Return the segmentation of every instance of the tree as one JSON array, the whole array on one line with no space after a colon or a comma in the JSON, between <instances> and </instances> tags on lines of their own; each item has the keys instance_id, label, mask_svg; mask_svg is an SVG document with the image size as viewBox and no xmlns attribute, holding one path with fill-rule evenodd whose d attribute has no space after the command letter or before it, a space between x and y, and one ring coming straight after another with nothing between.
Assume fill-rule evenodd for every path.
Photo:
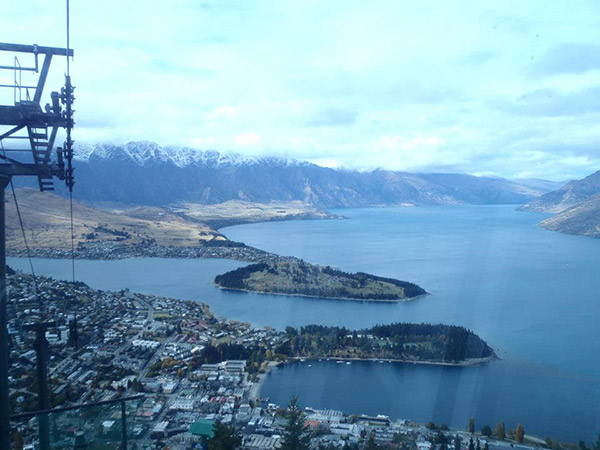
<instances>
[{"instance_id":1,"label":"tree","mask_svg":"<svg viewBox=\"0 0 600 450\"><path fill-rule=\"evenodd\" d=\"M234 427L223 424L219 421L216 421L213 426L213 437L208 442L208 450L233 450L240 447L242 442L242 439L238 432Z\"/></svg>"},{"instance_id":2,"label":"tree","mask_svg":"<svg viewBox=\"0 0 600 450\"><path fill-rule=\"evenodd\" d=\"M496 428L496 437L500 440L504 440L504 439L506 436L505 425L504 421L501 421L497 423Z\"/></svg>"},{"instance_id":3,"label":"tree","mask_svg":"<svg viewBox=\"0 0 600 450\"><path fill-rule=\"evenodd\" d=\"M515 439L518 443L522 443L524 438L525 432L524 428L520 422L517 426L515 433Z\"/></svg>"},{"instance_id":4,"label":"tree","mask_svg":"<svg viewBox=\"0 0 600 450\"><path fill-rule=\"evenodd\" d=\"M308 434L304 432L303 414L297 404L297 397L294 396L289 403L285 414L287 421L281 444L280 450L309 450L309 438Z\"/></svg>"},{"instance_id":5,"label":"tree","mask_svg":"<svg viewBox=\"0 0 600 450\"><path fill-rule=\"evenodd\" d=\"M468 421L467 431L472 434L475 432L475 421L474 417L470 417Z\"/></svg>"},{"instance_id":6,"label":"tree","mask_svg":"<svg viewBox=\"0 0 600 450\"><path fill-rule=\"evenodd\" d=\"M468 450L475 450L474 441L473 443L473 438L471 437L469 441L468 448Z\"/></svg>"},{"instance_id":7,"label":"tree","mask_svg":"<svg viewBox=\"0 0 600 450\"><path fill-rule=\"evenodd\" d=\"M489 425L486 425L481 428L481 434L484 436L489 437L492 435L492 431Z\"/></svg>"},{"instance_id":8,"label":"tree","mask_svg":"<svg viewBox=\"0 0 600 450\"><path fill-rule=\"evenodd\" d=\"M462 439L459 435L458 433L457 433L454 438L454 446L455 450L461 450L461 445Z\"/></svg>"},{"instance_id":9,"label":"tree","mask_svg":"<svg viewBox=\"0 0 600 450\"><path fill-rule=\"evenodd\" d=\"M371 431L370 435L365 447L365 450L377 450L378 447L376 443L375 442L375 432L373 431Z\"/></svg>"}]
</instances>

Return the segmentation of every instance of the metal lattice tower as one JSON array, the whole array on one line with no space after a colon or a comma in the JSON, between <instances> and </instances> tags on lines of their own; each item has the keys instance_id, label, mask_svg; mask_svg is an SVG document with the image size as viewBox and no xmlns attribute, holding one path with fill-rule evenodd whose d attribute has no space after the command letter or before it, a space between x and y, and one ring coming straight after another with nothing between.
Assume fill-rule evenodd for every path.
<instances>
[{"instance_id":1,"label":"metal lattice tower","mask_svg":"<svg viewBox=\"0 0 600 450\"><path fill-rule=\"evenodd\" d=\"M72 104L74 100L73 89L69 73L65 77L65 83L60 92L51 92L49 102L42 108L41 101L53 56L73 57L72 49L15 44L0 43L0 55L14 55L13 65L0 65L0 75L12 72L12 84L6 83L0 84L2 90L12 90L12 104L0 104L0 287L0 450L10 450L9 395L8 375L9 361L6 272L5 229L5 188L15 176L36 176L40 191L50 191L54 189L53 178L63 179L71 193L74 183L72 161L73 155L71 133L74 124ZM66 139L63 147L53 151L58 131L62 128L66 130ZM36 82L29 85L23 83L23 76L37 78ZM22 66L18 56L31 60L31 66ZM40 67L39 58L44 57Z\"/></svg>"}]
</instances>

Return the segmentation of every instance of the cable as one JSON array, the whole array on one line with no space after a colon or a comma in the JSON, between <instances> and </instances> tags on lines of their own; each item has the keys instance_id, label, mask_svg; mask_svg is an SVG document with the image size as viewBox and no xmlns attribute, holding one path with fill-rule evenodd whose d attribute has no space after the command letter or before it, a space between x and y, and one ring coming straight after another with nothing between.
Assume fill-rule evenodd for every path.
<instances>
[{"instance_id":1,"label":"cable","mask_svg":"<svg viewBox=\"0 0 600 450\"><path fill-rule=\"evenodd\" d=\"M70 41L70 34L69 29L70 31L69 6L69 0L66 0L66 36L67 58L67 76L71 75L70 74L70 61L69 57Z\"/></svg>"},{"instance_id":2,"label":"cable","mask_svg":"<svg viewBox=\"0 0 600 450\"><path fill-rule=\"evenodd\" d=\"M75 264L74 231L73 208L72 182L69 185L70 213L71 239L71 254L72 276L72 281L75 282ZM69 0L66 0L66 44L67 54L66 59L67 69L66 73L68 86L70 86L70 59L69 55L70 43L70 7ZM71 153L69 160L69 177L72 177L71 161L72 155L71 127L70 122L67 128L67 148ZM72 100L68 99L67 111L69 121L71 120L70 101Z\"/></svg>"},{"instance_id":3,"label":"cable","mask_svg":"<svg viewBox=\"0 0 600 450\"><path fill-rule=\"evenodd\" d=\"M18 218L26 251L31 273L33 277L33 282L34 294L37 298L38 294L37 278L35 272L30 249L26 235L25 229L17 198L16 193L13 182L11 177L10 184ZM4 156L6 156L6 152L4 148L3 142L4 141L0 140L0 145L2 149Z\"/></svg>"},{"instance_id":4,"label":"cable","mask_svg":"<svg viewBox=\"0 0 600 450\"><path fill-rule=\"evenodd\" d=\"M73 208L73 198L72 191L70 191L70 215L71 237L71 254L72 276L72 281L75 282L75 258L74 237L75 239L74 232Z\"/></svg>"}]
</instances>

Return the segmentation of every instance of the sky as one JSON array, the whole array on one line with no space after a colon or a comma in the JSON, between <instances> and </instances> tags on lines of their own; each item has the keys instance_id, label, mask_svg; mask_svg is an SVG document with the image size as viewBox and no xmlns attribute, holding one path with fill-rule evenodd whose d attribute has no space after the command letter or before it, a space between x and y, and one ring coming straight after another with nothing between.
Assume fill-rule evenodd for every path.
<instances>
[{"instance_id":1,"label":"sky","mask_svg":"<svg viewBox=\"0 0 600 450\"><path fill-rule=\"evenodd\" d=\"M416 172L457 172L511 178L541 178L559 181L583 177L600 168L600 1L528 0L493 2L438 0L302 1L223 0L217 1L165 0L71 0L71 45L76 52L70 70L76 89L75 141L122 143L139 140L256 156L277 156L307 160L323 166L365 170L377 168ZM65 0L28 0L4 4L0 24L0 41L65 47ZM62 84L65 60L56 60L48 85L55 89Z\"/></svg>"}]
</instances>

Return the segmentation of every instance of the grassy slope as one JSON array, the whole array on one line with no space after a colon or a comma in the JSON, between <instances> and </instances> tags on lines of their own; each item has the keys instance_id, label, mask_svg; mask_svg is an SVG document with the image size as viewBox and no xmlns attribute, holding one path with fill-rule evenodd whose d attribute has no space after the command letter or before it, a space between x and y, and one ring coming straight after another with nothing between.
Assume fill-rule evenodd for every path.
<instances>
[{"instance_id":1,"label":"grassy slope","mask_svg":"<svg viewBox=\"0 0 600 450\"><path fill-rule=\"evenodd\" d=\"M75 201L73 207L75 245L80 242L115 241L125 232L127 238L119 242L124 245L135 244L149 240L165 246L190 246L197 245L202 241L218 238L223 239L218 233L207 226L194 220L179 216L161 208L139 208L127 214L111 212L85 206ZM70 249L70 223L69 200L49 193L43 193L31 188L17 189L17 196L29 244L33 248L52 248L66 250ZM12 195L7 195L6 209L7 231L7 246L9 250L23 250L23 240Z\"/></svg>"}]
</instances>

